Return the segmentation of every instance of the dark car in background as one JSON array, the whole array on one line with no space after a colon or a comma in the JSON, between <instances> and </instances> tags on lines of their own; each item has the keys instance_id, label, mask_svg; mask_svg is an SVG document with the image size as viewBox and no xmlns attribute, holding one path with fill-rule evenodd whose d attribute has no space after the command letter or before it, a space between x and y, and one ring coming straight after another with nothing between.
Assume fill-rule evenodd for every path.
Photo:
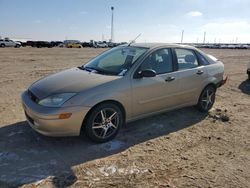
<instances>
[{"instance_id":1,"label":"dark car in background","mask_svg":"<svg viewBox=\"0 0 250 188\"><path fill-rule=\"evenodd\" d=\"M50 42L44 41L37 41L36 43L36 47L39 48L45 47L50 48L54 47L53 46Z\"/></svg>"},{"instance_id":2,"label":"dark car in background","mask_svg":"<svg viewBox=\"0 0 250 188\"><path fill-rule=\"evenodd\" d=\"M53 47L57 47L61 44L63 44L63 42L61 41L52 41L50 42L52 46Z\"/></svg>"}]
</instances>

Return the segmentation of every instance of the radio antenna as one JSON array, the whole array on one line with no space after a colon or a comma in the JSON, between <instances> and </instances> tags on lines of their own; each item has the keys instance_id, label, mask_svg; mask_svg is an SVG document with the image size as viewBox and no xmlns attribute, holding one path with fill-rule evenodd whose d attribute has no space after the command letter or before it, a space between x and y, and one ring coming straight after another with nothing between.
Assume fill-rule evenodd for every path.
<instances>
[{"instance_id":1,"label":"radio antenna","mask_svg":"<svg viewBox=\"0 0 250 188\"><path fill-rule=\"evenodd\" d=\"M136 43L134 42L141 36L141 32L135 39L131 41L128 45L129 47L132 43Z\"/></svg>"}]
</instances>

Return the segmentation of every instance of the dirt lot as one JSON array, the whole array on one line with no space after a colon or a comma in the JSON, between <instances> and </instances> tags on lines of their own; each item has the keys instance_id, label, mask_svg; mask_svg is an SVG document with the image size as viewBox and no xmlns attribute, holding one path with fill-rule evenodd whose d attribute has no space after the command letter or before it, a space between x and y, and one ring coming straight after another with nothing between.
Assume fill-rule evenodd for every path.
<instances>
[{"instance_id":1,"label":"dirt lot","mask_svg":"<svg viewBox=\"0 0 250 188\"><path fill-rule=\"evenodd\" d=\"M209 114L203 114L198 112L192 107L161 114L153 117L137 121L126 125L116 139L110 142L102 144L93 144L86 139L76 138L47 138L36 133L27 125L20 103L20 95L31 83L44 76L65 69L83 64L92 57L102 52L102 49L41 49L31 48L9 49L0 49L0 165L0 187L14 187L18 186L31 187L62 187L66 186L79 187L206 187L250 187L250 82L247 81L246 69L247 63L250 59L250 50L203 50L217 57L225 63L226 73L230 76L227 84L218 90L216 104Z\"/></svg>"}]
</instances>

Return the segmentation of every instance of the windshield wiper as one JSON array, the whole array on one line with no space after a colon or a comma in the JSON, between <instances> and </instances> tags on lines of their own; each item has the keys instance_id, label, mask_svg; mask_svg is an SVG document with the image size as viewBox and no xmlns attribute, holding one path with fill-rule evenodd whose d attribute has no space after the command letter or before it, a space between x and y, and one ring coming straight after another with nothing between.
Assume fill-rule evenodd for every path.
<instances>
[{"instance_id":1,"label":"windshield wiper","mask_svg":"<svg viewBox=\"0 0 250 188\"><path fill-rule=\"evenodd\" d=\"M82 66L77 68L80 68L78 69L89 71L87 72L92 72L105 75L116 75L116 74L102 70L90 67L86 67Z\"/></svg>"},{"instance_id":2,"label":"windshield wiper","mask_svg":"<svg viewBox=\"0 0 250 188\"><path fill-rule=\"evenodd\" d=\"M98 72L99 71L93 68L81 66L77 68L79 68L79 69L88 71L89 72L93 72L94 71Z\"/></svg>"}]
</instances>

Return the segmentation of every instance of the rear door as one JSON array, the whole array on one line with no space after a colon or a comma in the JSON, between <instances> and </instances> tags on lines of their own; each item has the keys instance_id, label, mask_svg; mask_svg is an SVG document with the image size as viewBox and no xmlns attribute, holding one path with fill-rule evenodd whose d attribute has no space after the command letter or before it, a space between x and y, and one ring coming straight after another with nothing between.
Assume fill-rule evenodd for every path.
<instances>
[{"instance_id":1,"label":"rear door","mask_svg":"<svg viewBox=\"0 0 250 188\"><path fill-rule=\"evenodd\" d=\"M184 103L188 104L189 103L194 105L197 101L203 88L205 87L206 82L207 74L205 66L201 65L199 62L195 52L191 49L177 48L175 48L175 53L177 61L178 69L177 73L178 73L180 87L182 91L181 99L180 100Z\"/></svg>"},{"instance_id":2,"label":"rear door","mask_svg":"<svg viewBox=\"0 0 250 188\"><path fill-rule=\"evenodd\" d=\"M170 48L166 48L162 49L159 49L151 53L142 63L139 68L136 72L143 71L141 70L151 69L155 71L157 75L155 77L147 78L133 78L131 81L133 102L132 100L133 114L135 116L139 116L159 111L173 107L180 103L179 99L179 95L180 91L178 83L179 83L179 79L178 74L174 71L174 67L172 51Z\"/></svg>"}]
</instances>

